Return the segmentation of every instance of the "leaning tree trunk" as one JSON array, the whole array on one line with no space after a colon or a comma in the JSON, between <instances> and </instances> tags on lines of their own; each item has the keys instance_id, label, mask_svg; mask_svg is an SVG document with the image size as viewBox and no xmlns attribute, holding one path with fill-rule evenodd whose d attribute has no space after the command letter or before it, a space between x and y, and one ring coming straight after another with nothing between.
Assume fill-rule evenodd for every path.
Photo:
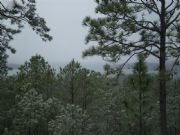
<instances>
[{"instance_id":1,"label":"leaning tree trunk","mask_svg":"<svg viewBox=\"0 0 180 135\"><path fill-rule=\"evenodd\" d=\"M159 81L159 89L160 93L159 97L160 103L160 123L161 135L168 135L167 130L167 118L166 114L167 116L166 109L166 26L165 15L166 17L165 10L166 10L165 7L165 0L164 0L160 2L162 2L162 3L160 19L161 23L160 41L160 55L159 64L160 62L159 73L160 76Z\"/></svg>"}]
</instances>

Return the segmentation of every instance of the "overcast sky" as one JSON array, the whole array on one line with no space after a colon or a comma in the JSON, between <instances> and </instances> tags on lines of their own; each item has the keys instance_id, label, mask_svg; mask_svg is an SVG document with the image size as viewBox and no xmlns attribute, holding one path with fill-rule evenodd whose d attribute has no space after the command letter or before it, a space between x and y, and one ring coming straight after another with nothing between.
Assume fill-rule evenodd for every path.
<instances>
[{"instance_id":1,"label":"overcast sky","mask_svg":"<svg viewBox=\"0 0 180 135\"><path fill-rule=\"evenodd\" d=\"M14 40L10 44L17 50L16 54L11 54L9 59L9 63L18 63L20 64L29 59L32 55L39 54L43 56L47 60L51 63L68 62L73 59L77 60L81 62L103 62L102 58L93 57L82 59L82 51L89 47L85 43L85 38L88 29L82 25L83 19L87 16L95 16L94 10L96 6L94 0L37 0L37 6L39 15L46 19L47 23L51 30L51 34L53 37L53 41L49 42L43 42L40 37L35 34L28 26L19 34L15 36Z\"/></svg>"}]
</instances>

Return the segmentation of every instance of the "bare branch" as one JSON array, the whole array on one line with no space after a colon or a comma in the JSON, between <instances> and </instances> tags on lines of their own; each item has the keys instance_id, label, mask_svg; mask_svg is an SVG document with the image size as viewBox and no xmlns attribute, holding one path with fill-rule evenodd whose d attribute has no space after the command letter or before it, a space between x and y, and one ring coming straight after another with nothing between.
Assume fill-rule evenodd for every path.
<instances>
[{"instance_id":1,"label":"bare branch","mask_svg":"<svg viewBox=\"0 0 180 135\"><path fill-rule=\"evenodd\" d=\"M3 3L1 1L0 4L5 10L7 10Z\"/></svg>"},{"instance_id":2,"label":"bare branch","mask_svg":"<svg viewBox=\"0 0 180 135\"><path fill-rule=\"evenodd\" d=\"M158 15L160 15L160 11L155 1L156 0L152 0L153 4L155 7L158 13Z\"/></svg>"},{"instance_id":3,"label":"bare branch","mask_svg":"<svg viewBox=\"0 0 180 135\"><path fill-rule=\"evenodd\" d=\"M141 52L136 52L134 53L130 56L129 57L123 64L122 63L120 69L118 69L117 78L119 77L124 67L129 61L132 57L145 51L139 51Z\"/></svg>"},{"instance_id":4,"label":"bare branch","mask_svg":"<svg viewBox=\"0 0 180 135\"><path fill-rule=\"evenodd\" d=\"M158 11L153 8L151 8L153 7L142 0L141 1L143 4L145 6L158 15L160 15L160 13Z\"/></svg>"},{"instance_id":5,"label":"bare branch","mask_svg":"<svg viewBox=\"0 0 180 135\"><path fill-rule=\"evenodd\" d=\"M166 10L172 6L174 2L174 0L171 0L171 2L166 8ZM178 0L178 1L179 1L180 0Z\"/></svg>"},{"instance_id":6,"label":"bare branch","mask_svg":"<svg viewBox=\"0 0 180 135\"><path fill-rule=\"evenodd\" d=\"M167 49L170 48L174 50L180 49L180 47L177 46L177 44L175 42L166 42L166 44L169 44L169 46L168 45L166 46ZM172 46L172 45L174 45ZM173 46L175 46L173 47Z\"/></svg>"},{"instance_id":7,"label":"bare branch","mask_svg":"<svg viewBox=\"0 0 180 135\"><path fill-rule=\"evenodd\" d=\"M130 46L136 48L132 51L140 50L140 49L148 53L157 58L159 58L161 57L152 52L152 46L155 44L150 44L147 46ZM149 51L147 48L149 47L151 47Z\"/></svg>"},{"instance_id":8,"label":"bare branch","mask_svg":"<svg viewBox=\"0 0 180 135\"><path fill-rule=\"evenodd\" d=\"M166 28L167 28L173 24L180 16L180 11L174 18L173 20L168 23L167 24Z\"/></svg>"},{"instance_id":9,"label":"bare branch","mask_svg":"<svg viewBox=\"0 0 180 135\"><path fill-rule=\"evenodd\" d=\"M155 26L156 25L149 21L138 21L134 18L130 16L126 15L125 16L129 19L131 19L134 23L135 21L135 24L144 29L152 31L159 33L160 33L160 32L159 28ZM153 25L153 27L149 27L148 24L145 26L141 23L145 22ZM125 21L125 18L121 18L119 19L124 19Z\"/></svg>"},{"instance_id":10,"label":"bare branch","mask_svg":"<svg viewBox=\"0 0 180 135\"><path fill-rule=\"evenodd\" d=\"M176 58L171 68L170 72L174 72L173 71L176 65L177 60L180 58L180 53Z\"/></svg>"}]
</instances>

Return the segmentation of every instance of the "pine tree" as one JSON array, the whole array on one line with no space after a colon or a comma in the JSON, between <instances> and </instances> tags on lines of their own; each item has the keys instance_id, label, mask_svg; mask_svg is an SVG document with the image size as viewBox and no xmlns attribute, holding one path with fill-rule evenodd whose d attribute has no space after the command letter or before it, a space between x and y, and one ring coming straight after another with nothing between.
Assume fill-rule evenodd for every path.
<instances>
[{"instance_id":1,"label":"pine tree","mask_svg":"<svg viewBox=\"0 0 180 135\"><path fill-rule=\"evenodd\" d=\"M22 65L19 67L19 71L17 75L17 80L20 88L24 85L28 84L27 83L31 84L31 88L34 88L39 91L38 92L43 94L43 97L47 99L52 96L55 91L55 85L56 81L55 76L55 71L42 56L38 55L34 55L36 56L32 56L29 61L27 61Z\"/></svg>"},{"instance_id":2,"label":"pine tree","mask_svg":"<svg viewBox=\"0 0 180 135\"><path fill-rule=\"evenodd\" d=\"M180 33L179 29L180 19L180 0L173 1L175 0L167 1L169 0L113 0L96 0L97 5L96 9L96 13L103 15L103 16L93 19L91 17L87 17L84 21L84 25L89 27L89 33L86 39L87 43L91 41L94 43L97 42L97 44L93 46L89 49L84 52L83 55L86 56L98 55L103 57L105 60L116 61L120 60L121 56L129 56L128 60L135 55L140 53L144 53L148 56L152 55L159 60L159 90L160 112L160 119L161 135L167 135L167 128L166 105L166 84L168 76L166 70L166 60L170 57L174 57L177 62L180 56L179 49L179 39Z\"/></svg>"},{"instance_id":3,"label":"pine tree","mask_svg":"<svg viewBox=\"0 0 180 135\"><path fill-rule=\"evenodd\" d=\"M13 0L9 1L0 1L0 21L1 19L0 26L0 57L4 59L2 60L5 61L7 59L2 57L6 55L7 55L6 52L7 49L11 51L13 53L15 53L15 49L13 47L9 46L9 42L12 40L13 40L14 35L20 33L23 28L25 25L25 23L29 24L29 25L32 29L34 31L41 37L43 41L48 41L52 39L52 38L49 34L50 29L46 26L46 21L41 17L40 17L36 11L36 1L34 0L20 0L18 3L16 0ZM10 2L9 3L9 4L6 3Z\"/></svg>"},{"instance_id":4,"label":"pine tree","mask_svg":"<svg viewBox=\"0 0 180 135\"><path fill-rule=\"evenodd\" d=\"M136 62L133 68L133 78L131 78L131 81L134 89L138 91L138 95L139 95L138 99L139 109L139 135L144 135L145 133L145 128L144 130L145 122L144 116L145 112L145 109L144 111L146 99L145 98L145 93L147 92L150 85L150 78L148 74L147 73L147 67L145 61L145 57L141 54L139 55L138 56L138 62Z\"/></svg>"},{"instance_id":5,"label":"pine tree","mask_svg":"<svg viewBox=\"0 0 180 135\"><path fill-rule=\"evenodd\" d=\"M58 75L58 79L61 84L63 88L63 93L65 94L62 96L66 99L66 103L73 104L77 104L76 99L77 101L77 97L80 87L80 83L81 83L79 79L78 81L78 77L79 75L81 70L81 66L80 63L76 62L73 58L73 60L63 68L60 68L60 71Z\"/></svg>"}]
</instances>

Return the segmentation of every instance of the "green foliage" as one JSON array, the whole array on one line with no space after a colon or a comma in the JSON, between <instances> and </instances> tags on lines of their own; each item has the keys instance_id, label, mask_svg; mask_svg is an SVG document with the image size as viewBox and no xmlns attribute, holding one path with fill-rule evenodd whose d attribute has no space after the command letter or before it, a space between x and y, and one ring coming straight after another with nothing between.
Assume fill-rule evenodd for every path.
<instances>
[{"instance_id":1,"label":"green foliage","mask_svg":"<svg viewBox=\"0 0 180 135\"><path fill-rule=\"evenodd\" d=\"M13 134L14 130L15 131L19 134L34 134L38 135L41 134L48 133L48 128L47 130L48 122L53 116L57 114L56 110L58 109L60 103L59 103L57 99L53 98L50 98L46 100L43 99L43 95L38 93L35 89L29 89L27 85L22 89L28 89L23 91L28 91L23 94L25 95L16 95L17 105L16 104L15 115L13 121L12 130L8 131Z\"/></svg>"},{"instance_id":2,"label":"green foliage","mask_svg":"<svg viewBox=\"0 0 180 135\"><path fill-rule=\"evenodd\" d=\"M73 104L77 103L77 97L76 97L79 93L79 92L81 85L82 81L81 83L80 78L81 69L82 69L79 63L74 61L73 59L70 63L63 68L60 68L60 71L58 75L58 79L61 84L63 92L62 94L63 94L62 96L66 102L66 103L70 103Z\"/></svg>"},{"instance_id":3,"label":"green foliage","mask_svg":"<svg viewBox=\"0 0 180 135\"><path fill-rule=\"evenodd\" d=\"M179 30L178 28L180 19L178 13L180 12L178 6L179 8L179 2L174 1L170 4L165 4L165 9L161 10L164 2L158 1L143 1L121 0L123 1L116 0L110 1L112 0L100 0L96 1L97 5L95 9L96 13L103 15L97 18L86 17L82 23L89 28L89 32L86 38L87 43L96 41L94 42L98 43L91 47L83 53L83 56L88 56L97 55L101 56L106 60L114 61L118 61L121 57L125 55L136 54L142 52L146 53L148 55L152 55L158 58L160 57L160 39L162 27L160 27L163 22L158 18L164 18L165 20L169 20L164 23L166 31L165 38L167 38L167 42L165 48L167 53L166 57L179 57L178 53L178 46L175 45L178 44ZM166 12L165 14L161 14L161 12ZM149 19L153 17L157 19Z\"/></svg>"},{"instance_id":4,"label":"green foliage","mask_svg":"<svg viewBox=\"0 0 180 135\"><path fill-rule=\"evenodd\" d=\"M8 54L7 56L6 50L10 50L13 53L15 53L15 49L13 47L9 46L9 42L12 40L13 40L14 35L20 33L23 28L25 25L25 23L29 24L33 31L41 37L43 41L48 41L52 40L52 38L49 34L50 29L46 26L46 22L43 18L38 15L36 7L36 0L19 0L19 2L16 2L16 0L11 0L13 1L1 1L0 4L0 21L1 19L0 26L0 78L3 74L3 76L7 74L7 64L6 66L7 58ZM10 8L6 7L5 4L6 3L10 3L8 4L13 6Z\"/></svg>"},{"instance_id":5,"label":"green foliage","mask_svg":"<svg viewBox=\"0 0 180 135\"><path fill-rule=\"evenodd\" d=\"M2 1L0 4L0 17L2 21L0 24L1 30L0 38L1 44L0 46L5 49L10 49L13 53L14 51L14 49L8 45L9 41L13 39L13 35L19 33L24 26L24 23L28 23L31 27L37 34L41 36L41 38L45 41L50 40L53 38L47 33L49 33L49 29L46 25L46 23L44 19L37 14L36 9L36 1L34 0L21 0L18 2L22 4L19 4L15 1L11 1L14 3L10 3L14 6L10 9L8 9ZM9 3L11 2L10 0Z\"/></svg>"},{"instance_id":6,"label":"green foliage","mask_svg":"<svg viewBox=\"0 0 180 135\"><path fill-rule=\"evenodd\" d=\"M14 117L15 101L15 94L16 96L15 89L15 78L11 77L7 77L0 80L0 134L3 134L6 129L8 130L9 127L11 127L12 121Z\"/></svg>"},{"instance_id":7,"label":"green foliage","mask_svg":"<svg viewBox=\"0 0 180 135\"><path fill-rule=\"evenodd\" d=\"M8 57L5 53L5 49L0 46L0 80L6 76L8 71L7 62L7 57Z\"/></svg>"},{"instance_id":8,"label":"green foliage","mask_svg":"<svg viewBox=\"0 0 180 135\"><path fill-rule=\"evenodd\" d=\"M28 90L23 96L24 97L17 97L19 98L19 102L17 104L16 115L14 120L13 123L15 127L15 128L19 133L20 134L26 134L28 131L32 133L32 134L36 132L36 127L42 123L46 122L44 121L43 120L44 112L45 108L44 108L42 95L38 95L37 91L34 89L30 89L32 90ZM23 129L25 130L22 130Z\"/></svg>"},{"instance_id":9,"label":"green foliage","mask_svg":"<svg viewBox=\"0 0 180 135\"><path fill-rule=\"evenodd\" d=\"M180 118L179 116L180 112L180 98L179 94L180 96L179 87L179 77L178 79L172 80L168 85L169 89L168 90L167 107L168 106L167 112L168 116L168 123L169 133L174 134L176 134L180 132L180 128L179 124Z\"/></svg>"},{"instance_id":10,"label":"green foliage","mask_svg":"<svg viewBox=\"0 0 180 135\"><path fill-rule=\"evenodd\" d=\"M142 55L138 56L138 61L134 66L133 74L129 75L125 75L125 79L123 79L123 85L116 80L116 76L111 76L111 66L106 66L107 73L103 74L81 67L80 63L76 62L73 60L63 68L60 68L60 72L56 74L55 70L51 68L49 64L45 61L43 57L36 55L19 68L17 75L4 77L0 81L0 134L5 135L64 135L139 135L142 129L144 135L160 135L160 130L158 125L159 113L158 105L159 107L157 76L148 74L144 56ZM178 135L180 131L179 124L179 114L180 110L179 105L179 89L178 84L179 80L173 80L168 83L168 96L167 100L168 120L168 132L174 135ZM143 124L140 131L140 119Z\"/></svg>"},{"instance_id":11,"label":"green foliage","mask_svg":"<svg viewBox=\"0 0 180 135\"><path fill-rule=\"evenodd\" d=\"M158 122L157 122L159 114L154 112L158 110L158 105L156 102L159 100L156 98L154 98L152 94L156 95L155 94L154 91L152 87L153 82L153 78L147 72L147 68L144 55L140 54L142 55L138 55L138 62L135 63L133 69L133 74L129 76L125 83L126 95L127 95L129 99L125 99L124 101L125 109L128 113L128 117L127 121L129 121L133 120L134 124L131 128L136 129L136 134L156 134L159 130L158 126ZM150 125L152 121L154 121L154 125ZM156 127L156 131L152 129Z\"/></svg>"},{"instance_id":12,"label":"green foliage","mask_svg":"<svg viewBox=\"0 0 180 135\"><path fill-rule=\"evenodd\" d=\"M31 57L30 61L24 62L26 63L19 68L18 76L17 74L18 79L19 87L23 86L25 84L29 83L31 84L31 88L34 88L39 91L37 92L43 93L43 97L45 98L49 98L55 90L53 87L54 86L56 82L55 77L55 70L46 62L44 58L39 55L38 55Z\"/></svg>"},{"instance_id":13,"label":"green foliage","mask_svg":"<svg viewBox=\"0 0 180 135\"><path fill-rule=\"evenodd\" d=\"M62 106L59 113L56 117L55 120L50 121L49 124L50 131L52 131L52 134L55 135L63 135L67 134L72 135L70 134L77 135L86 135L90 134L91 122L90 124L89 115L88 117L87 112L82 109L78 106L67 104L66 106Z\"/></svg>"},{"instance_id":14,"label":"green foliage","mask_svg":"<svg viewBox=\"0 0 180 135\"><path fill-rule=\"evenodd\" d=\"M125 63L125 64L134 56L138 54L143 54L147 56L147 57L151 55L158 59L159 63L159 95L160 119L161 135L167 135L168 133L167 123L166 98L166 84L169 79L167 76L166 67L166 60L170 58L174 58L174 66L178 62L180 57L179 48L179 37L180 33L179 29L180 19L180 4L179 0L177 1L155 0L151 0L147 1L143 0L138 1L134 0L96 0L97 5L96 7L96 11L100 16L96 18L86 17L82 23L90 29L86 38L86 43L93 42L93 46L83 52L83 57L96 55L101 56L106 60L115 62L119 61L122 56L127 56L129 57Z\"/></svg>"},{"instance_id":15,"label":"green foliage","mask_svg":"<svg viewBox=\"0 0 180 135\"><path fill-rule=\"evenodd\" d=\"M78 105L82 107L84 109L88 109L90 104L93 102L94 98L93 96L98 88L102 87L100 83L101 83L102 76L101 74L81 67L80 63L76 62L73 60L63 68L60 68L60 71L57 76L58 77L58 81L61 88L61 97L62 101L66 103Z\"/></svg>"}]
</instances>

